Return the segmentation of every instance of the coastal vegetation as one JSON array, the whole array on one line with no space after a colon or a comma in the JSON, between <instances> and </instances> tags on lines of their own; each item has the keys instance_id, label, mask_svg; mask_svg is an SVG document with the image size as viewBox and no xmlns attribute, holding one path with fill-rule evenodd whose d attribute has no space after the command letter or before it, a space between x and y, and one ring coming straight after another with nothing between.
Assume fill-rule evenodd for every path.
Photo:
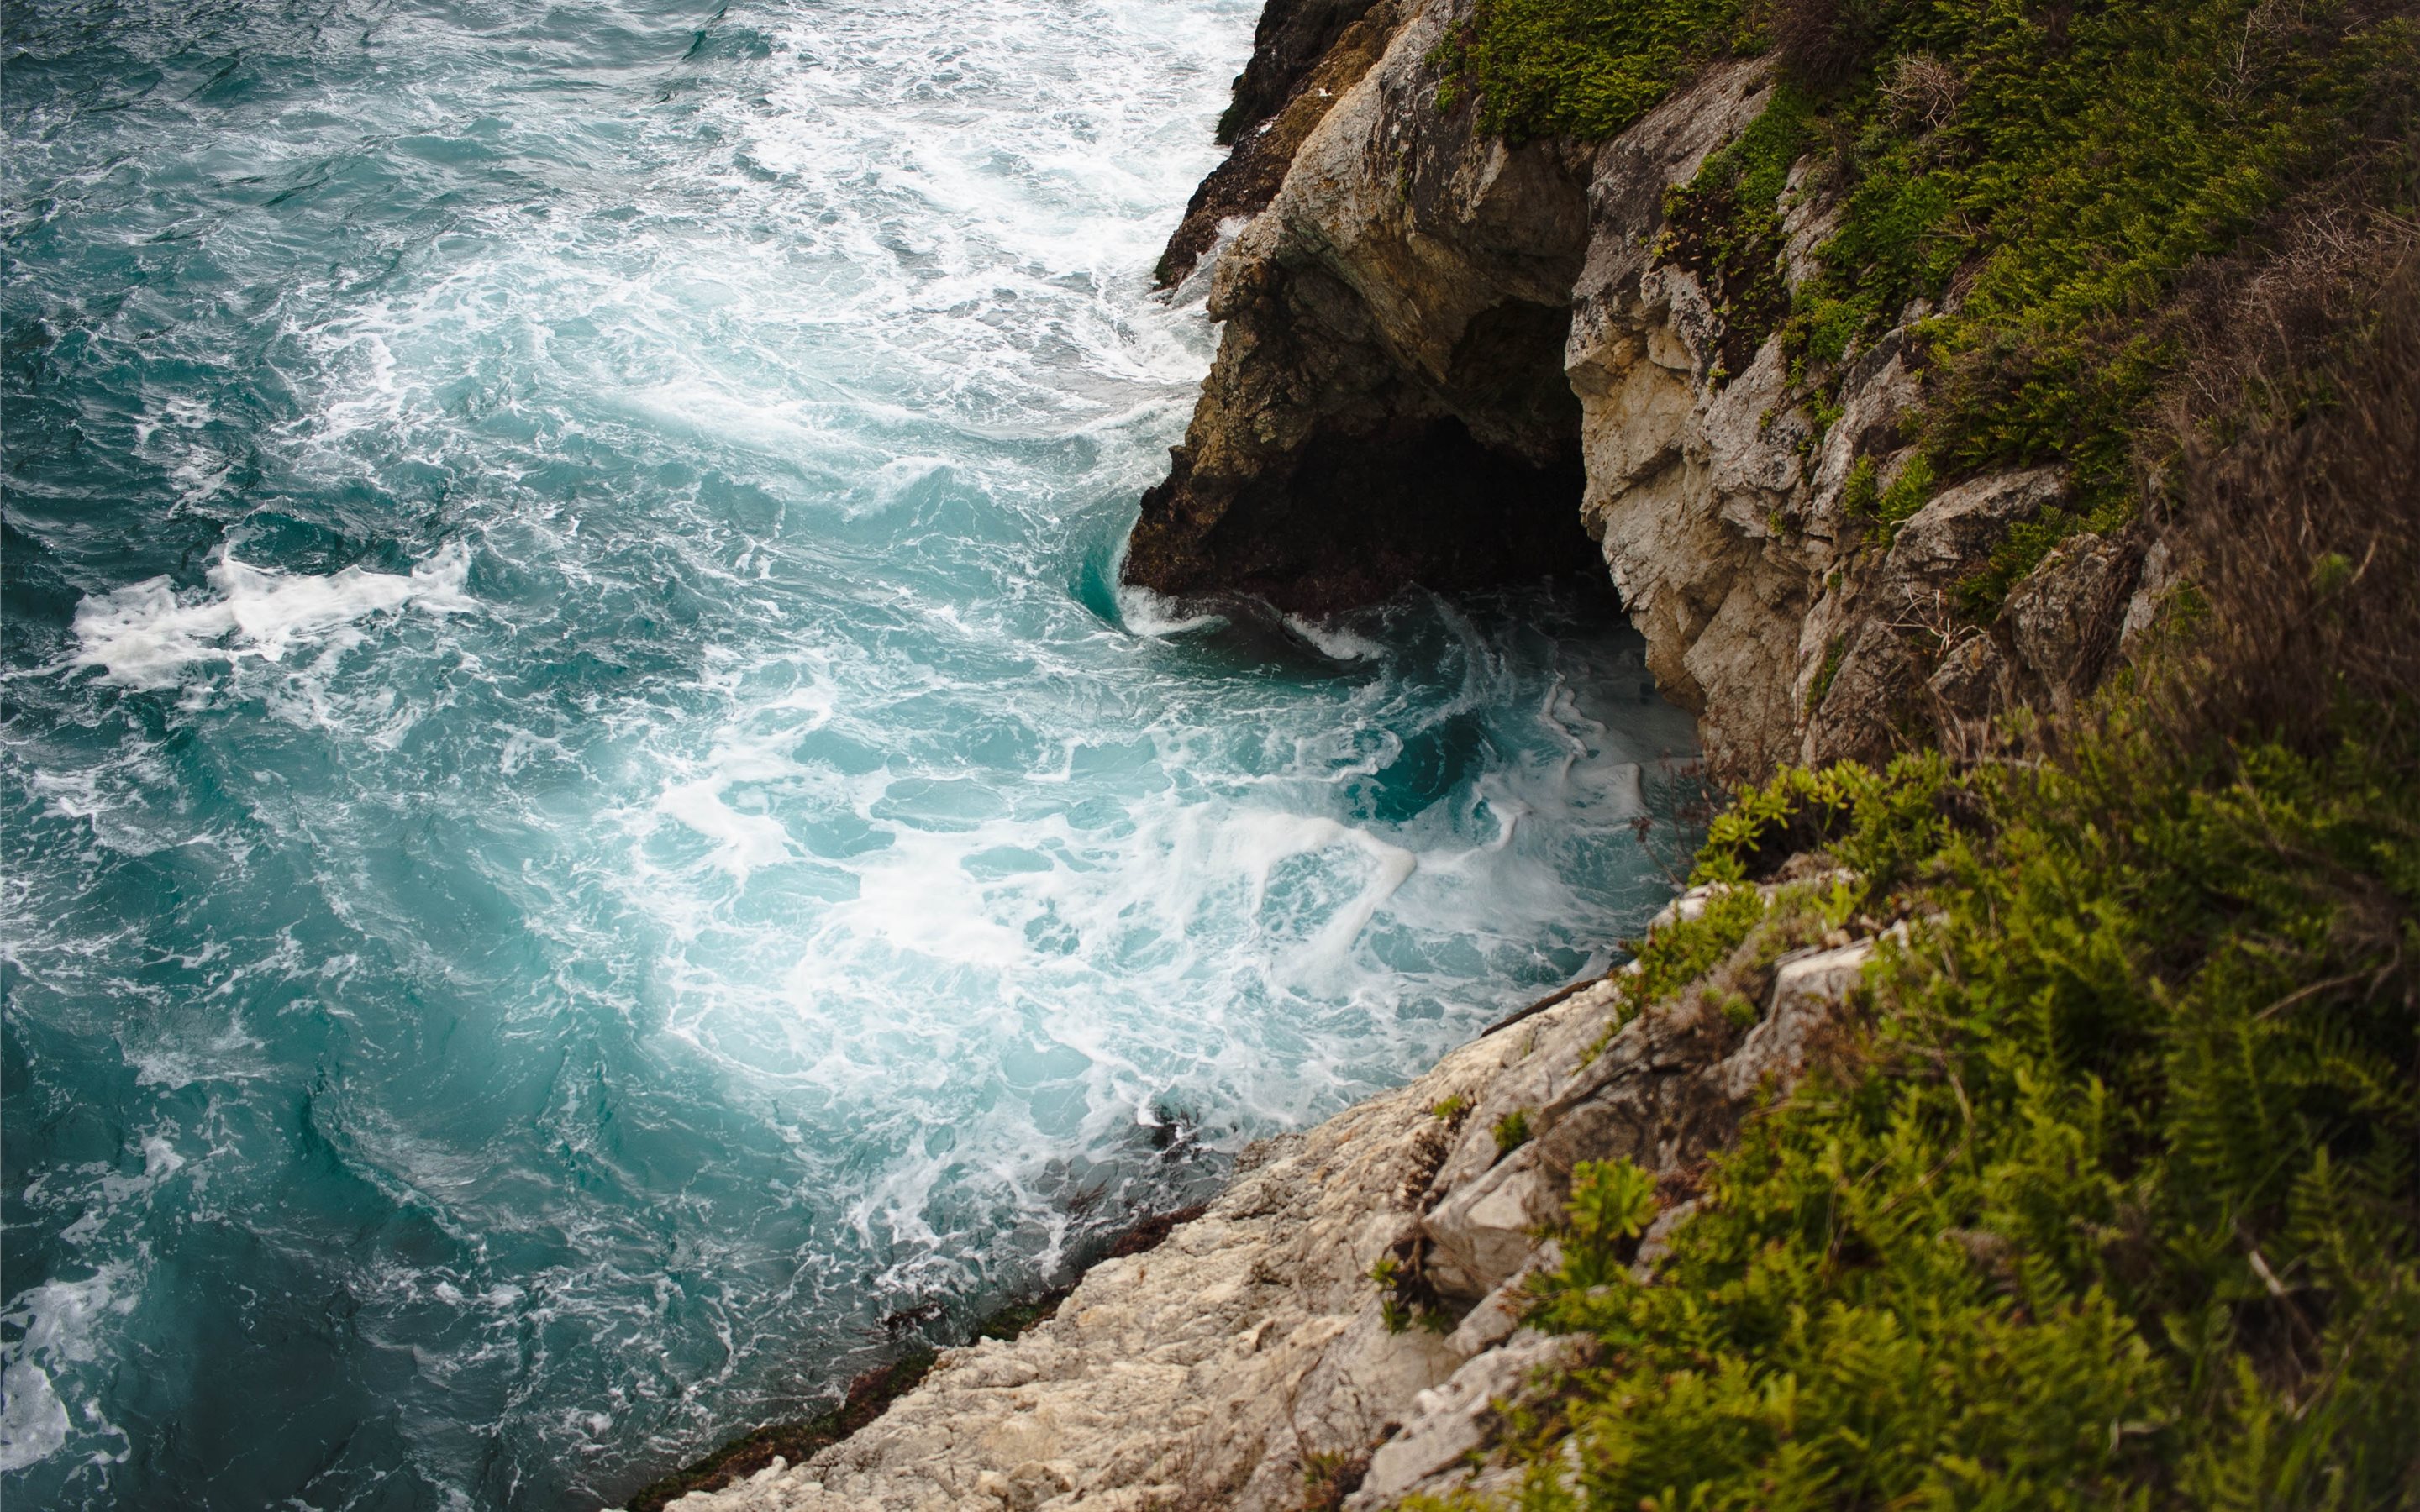
<instances>
[{"instance_id":1,"label":"coastal vegetation","mask_svg":"<svg viewBox=\"0 0 2420 1512\"><path fill-rule=\"evenodd\" d=\"M1510 137L1608 138L1635 122L1698 67L1720 55L1770 54L1779 82L1760 120L1669 197L1667 253L1701 270L1726 321L1726 356L1778 329L1819 418L1857 344L1912 315L1927 381L1916 467L1865 492L1885 523L1913 514L1931 490L1985 469L2058 460L2071 471L2071 501L2015 532L1961 596L1980 613L2066 534L2118 526L2139 511L2143 479L2174 458L2161 404L2194 361L2222 289L2279 259L2334 266L2377 214L2410 210L2420 28L2408 7L2361 0L1482 0L1445 48L1445 103L1475 100L1482 126ZM1793 196L1820 190L1838 198L1838 218L1816 251L1817 274L1791 289L1782 281L1782 217Z\"/></svg>"},{"instance_id":2,"label":"coastal vegetation","mask_svg":"<svg viewBox=\"0 0 2420 1512\"><path fill-rule=\"evenodd\" d=\"M2151 529L2179 553L2184 583L2147 647L2084 707L2004 719L1979 750L1781 771L1714 820L1696 880L1744 885L1816 858L1818 920L1904 921L1866 975L1856 1026L1682 1191L1619 1162L1578 1171L1559 1270L1535 1287L1533 1323L1593 1339L1593 1356L1515 1424L1528 1507L2406 1507L2420 1496L2420 295L2412 268L2414 21L2406 8L2335 3L1953 0L1484 0L1448 48L1449 91L1506 136L1611 136L1717 55L1770 53L1778 80L1762 116L1668 197L1665 256L1686 259L1747 351L1777 331L1818 418L1860 343L1914 316L1924 391L1914 460L1888 478L1868 460L1848 480L1848 510L1885 537L1937 487L1991 468L2057 461L2071 470L2071 504L2017 529L1959 595L1978 621L2059 540L2081 530ZM1782 905L1739 885L1649 939L1623 990L1633 1014L1705 977ZM1793 196L1820 184L1840 206L1807 280L1784 285L1782 221ZM1633 1262L1657 1211L1695 1203L1651 1273Z\"/></svg>"}]
</instances>

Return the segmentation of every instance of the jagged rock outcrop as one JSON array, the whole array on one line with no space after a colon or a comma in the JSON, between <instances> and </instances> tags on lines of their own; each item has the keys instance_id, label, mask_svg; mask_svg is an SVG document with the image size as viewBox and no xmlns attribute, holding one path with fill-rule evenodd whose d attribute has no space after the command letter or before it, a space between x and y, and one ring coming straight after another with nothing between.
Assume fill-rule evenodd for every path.
<instances>
[{"instance_id":1,"label":"jagged rock outcrop","mask_svg":"<svg viewBox=\"0 0 2420 1512\"><path fill-rule=\"evenodd\" d=\"M1449 590L1594 565L1578 520L1580 405L1559 371L1573 286L1588 240L1585 190L1569 155L1547 144L1513 147L1478 134L1470 111L1439 112L1435 52L1449 12L1431 3L1399 22L1379 61L1329 109L1293 156L1281 191L1224 254L1212 278L1209 312L1225 324L1219 354L1169 480L1145 495L1125 568L1129 580L1176 597L1248 594L1291 612L1324 613L1383 597L1412 580Z\"/></svg>"},{"instance_id":2,"label":"jagged rock outcrop","mask_svg":"<svg viewBox=\"0 0 2420 1512\"><path fill-rule=\"evenodd\" d=\"M1752 776L1784 761L1882 756L1910 734L1956 740L1974 723L2019 700L2060 701L2102 675L2126 623L2143 618L2145 536L2080 542L2050 556L1980 625L1954 600L2014 525L2067 501L2056 469L1963 479L1893 529L1872 516L1872 501L1911 462L1910 413L1922 398L1921 301L1851 356L1820 407L1765 312L1733 309L1666 221L1668 194L1757 118L1771 99L1770 68L1757 59L1718 64L1611 142L1510 145L1478 131L1470 103L1439 109L1441 40L1466 22L1470 0L1379 0L1304 74L1351 85L1304 112L1280 188L1219 256L1209 308L1225 325L1221 348L1169 479L1145 496L1124 571L1130 581L1182 599L1243 594L1314 615L1385 597L1411 581L1448 591L1601 560L1648 645L1649 664L1667 696L1699 715L1709 759L1726 775ZM1784 196L1784 282L1804 282L1837 218L1837 187L1803 162Z\"/></svg>"},{"instance_id":3,"label":"jagged rock outcrop","mask_svg":"<svg viewBox=\"0 0 2420 1512\"><path fill-rule=\"evenodd\" d=\"M1410 1086L1370 1100L1311 1131L1254 1147L1224 1195L1153 1250L1096 1266L1051 1317L1018 1338L947 1351L924 1381L868 1427L799 1466L779 1465L721 1491L693 1493L672 1504L682 1512L880 1512L986 1506L1105 1512L1187 1506L1279 1511L1302 1505L1307 1475L1351 1492L1346 1506L1373 1506L1465 1480L1497 1431L1502 1412L1577 1347L1519 1328L1520 1281L1554 1255L1537 1234L1559 1219L1576 1162L1626 1154L1661 1177L1676 1205L1652 1242L1685 1214L1697 1169L1766 1094L1787 1090L1840 1014L1873 943L1815 944L1775 959L1768 935L1745 946L1711 979L1615 1030L1621 999L1615 980L1604 981L1455 1052ZM1450 1329L1390 1328L1373 1269L1391 1257L1409 1284L1429 1288ZM1761 1020L1744 1028L1720 1005L1744 990L1767 1005ZM1509 1153L1498 1147L1497 1120L1519 1109L1531 1135ZM1668 909L1668 920L1704 903L1702 891Z\"/></svg>"},{"instance_id":4,"label":"jagged rock outcrop","mask_svg":"<svg viewBox=\"0 0 2420 1512\"><path fill-rule=\"evenodd\" d=\"M1222 232L1235 229L1268 205L1280 188L1295 150L1334 104L1376 62L1399 18L1396 0L1271 0L1259 21L1251 62L1235 82L1233 102L1219 123L1218 140L1233 150L1199 185L1158 265L1156 277L1163 287L1180 284L1216 245Z\"/></svg>"}]
</instances>

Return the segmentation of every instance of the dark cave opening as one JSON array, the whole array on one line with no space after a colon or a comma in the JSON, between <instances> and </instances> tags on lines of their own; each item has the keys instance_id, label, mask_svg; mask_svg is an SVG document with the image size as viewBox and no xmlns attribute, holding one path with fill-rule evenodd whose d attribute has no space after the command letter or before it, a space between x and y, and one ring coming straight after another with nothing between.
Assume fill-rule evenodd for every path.
<instances>
[{"instance_id":1,"label":"dark cave opening","mask_svg":"<svg viewBox=\"0 0 2420 1512\"><path fill-rule=\"evenodd\" d=\"M1580 523L1585 474L1580 441L1580 408L1561 367L1570 311L1512 300L1473 317L1456 343L1442 383L1427 379L1388 359L1337 366L1394 369L1374 386L1326 390L1326 415L1296 446L1256 452L1244 474L1197 475L1191 450L1176 448L1171 477L1143 496L1125 566L1126 579L1177 599L1255 597L1286 613L1320 616L1379 602L1414 584L1447 594L1568 576L1590 593L1613 594L1597 547ZM1306 351L1294 363L1315 385L1321 363Z\"/></svg>"}]
</instances>

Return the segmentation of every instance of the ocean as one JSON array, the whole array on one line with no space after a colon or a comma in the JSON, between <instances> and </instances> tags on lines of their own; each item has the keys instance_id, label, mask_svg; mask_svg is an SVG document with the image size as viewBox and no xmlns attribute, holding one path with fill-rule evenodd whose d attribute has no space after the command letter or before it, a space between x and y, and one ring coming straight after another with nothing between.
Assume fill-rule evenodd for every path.
<instances>
[{"instance_id":1,"label":"ocean","mask_svg":"<svg viewBox=\"0 0 2420 1512\"><path fill-rule=\"evenodd\" d=\"M1202 1198L1249 1139L1304 1126L1413 1074L1505 1011L1609 962L1668 892L1690 721L1643 692L1639 643L1601 589L1550 582L1450 602L1419 593L1323 625L1192 615L1116 587L1120 543L1183 427L1216 340L1196 285L1157 294L1149 270L1196 180L1256 16L1245 0L898 0L596 5L19 0L5 12L5 648L0 713L0 1500L40 1508L595 1508L757 1423L814 1411L857 1372L1055 1280L1135 1217Z\"/></svg>"}]
</instances>

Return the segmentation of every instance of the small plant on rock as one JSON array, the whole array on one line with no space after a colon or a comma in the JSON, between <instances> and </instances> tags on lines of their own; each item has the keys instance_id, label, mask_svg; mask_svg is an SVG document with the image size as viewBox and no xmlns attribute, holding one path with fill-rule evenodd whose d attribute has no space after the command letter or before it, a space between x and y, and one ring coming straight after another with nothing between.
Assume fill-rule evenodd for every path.
<instances>
[{"instance_id":1,"label":"small plant on rock","mask_svg":"<svg viewBox=\"0 0 2420 1512\"><path fill-rule=\"evenodd\" d=\"M1565 1260L1557 1281L1564 1288L1578 1289L1606 1285L1626 1277L1635 1248L1631 1242L1642 1235L1657 1211L1654 1178L1627 1158L1577 1164L1574 1170L1568 1229L1561 1239Z\"/></svg>"},{"instance_id":2,"label":"small plant on rock","mask_svg":"<svg viewBox=\"0 0 2420 1512\"><path fill-rule=\"evenodd\" d=\"M1531 1137L1527 1110L1514 1109L1497 1119L1492 1129L1499 1155L1509 1154Z\"/></svg>"}]
</instances>

